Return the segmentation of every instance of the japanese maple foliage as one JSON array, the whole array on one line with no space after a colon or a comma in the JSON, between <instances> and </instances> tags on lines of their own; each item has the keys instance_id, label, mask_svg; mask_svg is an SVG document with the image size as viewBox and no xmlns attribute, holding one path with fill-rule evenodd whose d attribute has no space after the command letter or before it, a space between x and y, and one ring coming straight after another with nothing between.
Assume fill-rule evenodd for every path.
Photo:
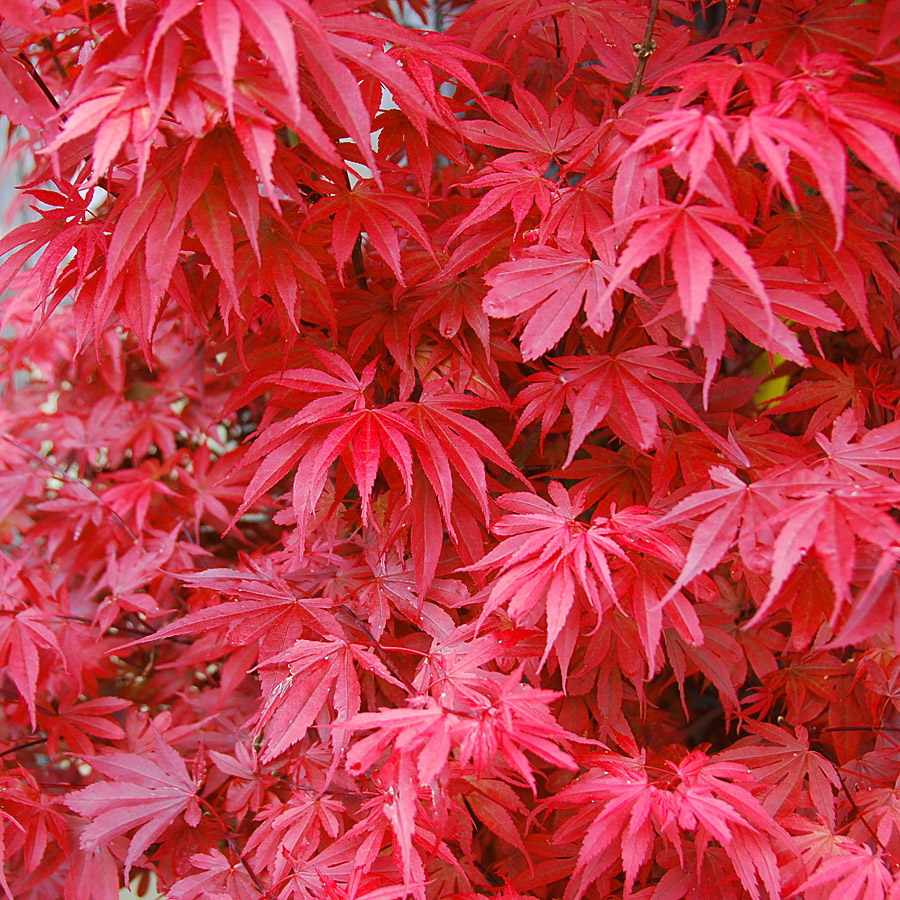
<instances>
[{"instance_id":1,"label":"japanese maple foliage","mask_svg":"<svg viewBox=\"0 0 900 900\"><path fill-rule=\"evenodd\" d=\"M114 900L125 883L178 900L520 900L778 900L900 900L900 12L899 0L430 0L116 0L112 3L0 0L0 102L11 156L34 159L20 196L30 214L0 242L0 893L12 900Z\"/></svg>"}]
</instances>

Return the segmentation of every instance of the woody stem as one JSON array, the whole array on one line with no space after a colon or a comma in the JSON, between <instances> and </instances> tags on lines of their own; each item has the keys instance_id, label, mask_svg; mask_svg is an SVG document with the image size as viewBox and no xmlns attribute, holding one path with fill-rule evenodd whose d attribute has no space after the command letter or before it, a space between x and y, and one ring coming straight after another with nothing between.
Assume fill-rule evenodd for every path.
<instances>
[{"instance_id":1,"label":"woody stem","mask_svg":"<svg viewBox=\"0 0 900 900\"><path fill-rule=\"evenodd\" d=\"M638 64L634 80L628 94L629 99L633 97L640 92L645 71L649 57L655 46L652 37L659 6L659 0L651 0L647 24L642 42L635 50L638 60Z\"/></svg>"}]
</instances>

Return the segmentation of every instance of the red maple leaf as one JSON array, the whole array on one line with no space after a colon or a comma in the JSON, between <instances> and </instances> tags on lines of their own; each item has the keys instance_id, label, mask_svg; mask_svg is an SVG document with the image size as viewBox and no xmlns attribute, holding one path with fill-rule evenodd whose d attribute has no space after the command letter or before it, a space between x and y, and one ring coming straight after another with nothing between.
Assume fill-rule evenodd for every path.
<instances>
[{"instance_id":1,"label":"red maple leaf","mask_svg":"<svg viewBox=\"0 0 900 900\"><path fill-rule=\"evenodd\" d=\"M190 862L200 872L179 879L166 891L171 900L199 900L210 897L227 897L233 900L256 900L260 891L243 863L228 859L218 848L212 848L209 853L191 855Z\"/></svg>"},{"instance_id":2,"label":"red maple leaf","mask_svg":"<svg viewBox=\"0 0 900 900\"><path fill-rule=\"evenodd\" d=\"M709 392L729 343L728 331L739 334L771 353L779 355L800 365L805 365L809 362L796 335L784 320L830 331L842 330L844 326L840 318L817 295L826 292L826 286L813 284L801 271L785 267L760 268L759 272L771 301L772 317L767 321L761 300L745 285L716 265L710 285L707 299L695 322L687 321L676 292L666 301L657 318L669 317L678 310L682 312L683 326L665 326L688 345L695 343L702 347L706 358L706 370L704 378L704 405L709 406Z\"/></svg>"},{"instance_id":3,"label":"red maple leaf","mask_svg":"<svg viewBox=\"0 0 900 900\"><path fill-rule=\"evenodd\" d=\"M590 258L586 252L563 251L548 247L537 247L527 251L523 257L497 266L486 274L485 280L491 288L483 299L484 312L493 317L518 317L526 323L519 342L525 360L535 359L550 350L568 330L583 304L588 325L599 335L606 333L612 325L614 312L611 296L606 289L615 267L609 262ZM640 288L629 279L623 279L621 286L633 293L641 293Z\"/></svg>"},{"instance_id":4,"label":"red maple leaf","mask_svg":"<svg viewBox=\"0 0 900 900\"><path fill-rule=\"evenodd\" d=\"M759 722L749 722L744 726L754 735L723 752L720 757L727 760L736 760L750 767L756 777L765 787L761 803L773 816L786 809L793 810L802 805L804 786L811 806L826 819L831 827L835 828L835 790L841 787L840 777L831 762L817 752L810 750L807 729L801 726L796 727L796 736L792 736L785 728Z\"/></svg>"},{"instance_id":5,"label":"red maple leaf","mask_svg":"<svg viewBox=\"0 0 900 900\"><path fill-rule=\"evenodd\" d=\"M49 650L56 656L62 666L66 666L65 656L55 633L45 623L53 617L35 606L17 610L3 609L0 613L0 664L8 666L11 678L26 704L32 726L36 728L36 696L41 665L41 650Z\"/></svg>"},{"instance_id":6,"label":"red maple leaf","mask_svg":"<svg viewBox=\"0 0 900 900\"><path fill-rule=\"evenodd\" d=\"M283 388L278 396L282 403L300 406L301 411L264 430L242 461L242 468L258 463L232 524L273 485L295 468L292 497L293 511L298 527L304 533L314 513L316 503L322 493L331 465L341 456L359 489L364 517L369 518L372 493L382 459L393 461L399 470L407 495L411 492L412 458L408 440L422 437L417 429L399 415L398 404L373 409L365 393L375 378L376 364L370 363L359 378L345 360L333 353L315 350L315 356L337 374L332 374L310 367L288 370L274 377L261 379L253 389L259 392L268 382Z\"/></svg>"},{"instance_id":7,"label":"red maple leaf","mask_svg":"<svg viewBox=\"0 0 900 900\"><path fill-rule=\"evenodd\" d=\"M390 750L392 755L409 760L418 784L431 785L447 769L452 747L458 749L460 763L465 766L471 763L478 777L498 770L496 760L499 751L513 771L535 792L537 788L531 765L523 751L528 751L556 766L571 770L577 768L574 759L559 746L578 739L558 726L546 707L560 695L556 692L531 688L521 684L521 668L502 679L483 677L469 692L461 709L446 707L431 698L416 698L409 708L383 709L376 713L360 713L346 724L352 730L377 729L374 733L353 744L347 756L347 767L352 773L364 772L380 760L385 750Z\"/></svg>"},{"instance_id":8,"label":"red maple leaf","mask_svg":"<svg viewBox=\"0 0 900 900\"><path fill-rule=\"evenodd\" d=\"M612 567L633 566L627 551L638 547L665 558L673 555L680 563L680 554L663 535L654 533L655 519L644 510L625 510L609 519L596 515L589 525L581 519L586 507L583 496L570 496L558 482L550 482L549 491L551 502L536 496L522 493L501 495L497 503L511 512L493 523L492 530L505 539L469 570L498 570L480 612L479 624L502 604L517 622L533 624L542 612L546 617L546 640L541 666L555 646L565 680L572 653L578 640L581 621L579 599L600 621L619 599ZM647 641L649 659L653 659L661 625L661 603L650 602L658 621ZM643 599L635 605L644 609Z\"/></svg>"},{"instance_id":9,"label":"red maple leaf","mask_svg":"<svg viewBox=\"0 0 900 900\"><path fill-rule=\"evenodd\" d=\"M608 301L614 290L623 285L632 272L652 257L669 248L669 261L673 271L683 314L690 333L694 329L707 302L713 275L713 263L716 258L744 284L760 302L767 323L771 318L771 302L751 255L743 243L721 224L729 224L746 230L749 224L731 209L684 202L680 204L668 202L643 208L632 219L645 222L635 229L621 255L608 285L598 301L601 305Z\"/></svg>"},{"instance_id":10,"label":"red maple leaf","mask_svg":"<svg viewBox=\"0 0 900 900\"><path fill-rule=\"evenodd\" d=\"M124 863L126 882L132 866L144 852L182 813L189 826L195 827L200 820L201 812L197 796L200 784L190 777L182 757L157 734L154 753L145 755L118 752L91 758L91 766L107 778L66 796L65 803L73 811L91 820L91 824L82 832L81 847L87 852L104 845L115 838L137 828L131 838Z\"/></svg>"},{"instance_id":11,"label":"red maple leaf","mask_svg":"<svg viewBox=\"0 0 900 900\"><path fill-rule=\"evenodd\" d=\"M752 781L744 766L708 757L700 751L693 751L678 762L664 761L671 774L660 777L656 766L606 753L601 754L598 766L559 793L549 805L575 809L575 813L553 837L558 844L579 837L582 843L575 875L567 896L578 897L619 858L626 876L626 897L630 895L640 869L650 857L661 835L678 848L684 847L684 832L695 832L700 850L714 839L720 843L749 896L759 900L761 883L771 896L779 896L780 882L774 846L787 836L742 783Z\"/></svg>"},{"instance_id":12,"label":"red maple leaf","mask_svg":"<svg viewBox=\"0 0 900 900\"><path fill-rule=\"evenodd\" d=\"M38 709L38 723L48 732L47 749L50 756L55 756L61 739L72 753L85 757L96 755L89 736L111 741L123 738L125 733L119 724L108 716L131 706L130 701L114 697L100 697L80 702L71 696L60 702L56 715L49 715L46 710Z\"/></svg>"},{"instance_id":13,"label":"red maple leaf","mask_svg":"<svg viewBox=\"0 0 900 900\"><path fill-rule=\"evenodd\" d=\"M304 737L308 728L320 718L320 712L329 700L335 714L332 745L336 757L346 751L349 735L340 724L353 718L360 711L361 693L357 666L400 688L404 687L369 648L349 643L340 635L324 641L298 640L282 652L265 658L259 666L263 702L253 719L257 733L265 729L268 739L261 757L264 763L272 760Z\"/></svg>"},{"instance_id":14,"label":"red maple leaf","mask_svg":"<svg viewBox=\"0 0 900 900\"><path fill-rule=\"evenodd\" d=\"M531 166L545 170L550 163L564 158L575 151L582 142L590 141L591 131L577 112L570 98L557 106L549 114L539 99L527 90L517 87L514 92L515 103L493 97L485 97L484 105L491 118L467 121L462 124L464 136L474 143L515 151L505 158L522 166Z\"/></svg>"},{"instance_id":15,"label":"red maple leaf","mask_svg":"<svg viewBox=\"0 0 900 900\"><path fill-rule=\"evenodd\" d=\"M516 434L540 416L543 438L560 415L565 404L572 414L571 438L564 467L570 464L586 436L605 422L621 439L632 446L646 450L656 442L659 434L658 420L674 413L703 430L705 425L686 401L670 383L697 383L701 378L680 364L666 358L673 348L650 345L622 351L616 355L574 356L556 357L551 372L541 372L528 379L531 383L520 392L516 402L524 408L519 417Z\"/></svg>"}]
</instances>

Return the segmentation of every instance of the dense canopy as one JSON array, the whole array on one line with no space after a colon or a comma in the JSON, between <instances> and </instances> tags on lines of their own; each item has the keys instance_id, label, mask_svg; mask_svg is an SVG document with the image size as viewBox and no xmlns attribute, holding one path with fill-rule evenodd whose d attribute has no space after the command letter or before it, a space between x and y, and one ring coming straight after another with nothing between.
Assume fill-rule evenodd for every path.
<instances>
[{"instance_id":1,"label":"dense canopy","mask_svg":"<svg viewBox=\"0 0 900 900\"><path fill-rule=\"evenodd\" d=\"M6 171L26 172L0 256L0 894L15 900L115 900L125 883L176 900L720 900L900 900L900 245L900 2L896 0L114 0L0 0L0 111L7 120Z\"/></svg>"}]
</instances>

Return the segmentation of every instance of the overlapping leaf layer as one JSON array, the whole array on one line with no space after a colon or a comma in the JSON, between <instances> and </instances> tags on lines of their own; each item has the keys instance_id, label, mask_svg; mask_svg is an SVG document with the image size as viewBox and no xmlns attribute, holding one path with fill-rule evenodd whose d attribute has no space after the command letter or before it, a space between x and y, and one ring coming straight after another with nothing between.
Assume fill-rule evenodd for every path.
<instances>
[{"instance_id":1,"label":"overlapping leaf layer","mask_svg":"<svg viewBox=\"0 0 900 900\"><path fill-rule=\"evenodd\" d=\"M116 0L112 3L0 0L0 110L8 124L6 167L25 166L20 222L0 242L0 891L11 900L114 900L132 878L174 900L582 900L900 899L900 3L896 0L564 0Z\"/></svg>"}]
</instances>

